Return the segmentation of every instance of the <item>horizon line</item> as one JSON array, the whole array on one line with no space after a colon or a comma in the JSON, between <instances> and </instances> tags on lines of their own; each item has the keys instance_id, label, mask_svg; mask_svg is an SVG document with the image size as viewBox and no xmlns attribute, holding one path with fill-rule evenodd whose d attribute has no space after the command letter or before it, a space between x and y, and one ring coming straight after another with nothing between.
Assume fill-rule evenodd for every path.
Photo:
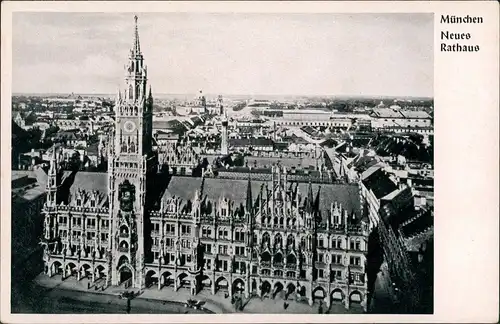
<instances>
[{"instance_id":1,"label":"horizon line","mask_svg":"<svg viewBox=\"0 0 500 324\"><path fill-rule=\"evenodd\" d=\"M225 93L212 93L208 92L202 94L206 95L215 96L221 95L222 96L247 96L251 97L266 96L279 97L277 96L286 97L342 97L385 98L404 98L427 99L434 99L434 96L402 95L360 94L337 94L339 95L331 94L245 94L241 93L237 94ZM117 94L112 92L107 93L75 92L12 92L12 96L21 95L75 95L98 96L102 96L104 95L113 97ZM169 96L167 95L176 96L194 96L198 94L198 92L186 93L168 93L159 92L155 95Z\"/></svg>"}]
</instances>

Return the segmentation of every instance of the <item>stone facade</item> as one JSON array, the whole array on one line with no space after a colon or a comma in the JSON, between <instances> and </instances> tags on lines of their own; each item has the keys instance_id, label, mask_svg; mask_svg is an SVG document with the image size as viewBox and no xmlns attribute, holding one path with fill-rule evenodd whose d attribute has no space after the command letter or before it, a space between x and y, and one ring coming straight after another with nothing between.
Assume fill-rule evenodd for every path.
<instances>
[{"instance_id":1,"label":"stone facade","mask_svg":"<svg viewBox=\"0 0 500 324\"><path fill-rule=\"evenodd\" d=\"M300 192L298 183L290 181L288 171L280 167L272 167L271 180L252 192L252 182L249 176L245 201L239 202L226 197L242 194L238 192L217 192L218 199L207 199L207 193L218 189L206 187L204 177L199 188L177 188L186 192L184 197L157 188L164 182L165 171L159 165L157 152L152 151L152 94L146 95L147 71L139 45L139 37L136 24L134 43L127 66L126 89L124 93L119 92L115 108L116 117L115 128L109 147L108 172L91 180L89 174L90 190L76 184L71 188L66 184L77 178L73 172L63 179L54 149L48 174L47 197L43 210L45 221L43 238L45 270L48 275L74 276L79 280L84 277L102 281L105 285L120 285L142 289L156 285L160 289L165 286L173 286L174 290L187 287L193 295L206 288L215 293L222 288L232 296L237 293L275 298L277 294L293 295L312 304L316 300L323 300L328 306L334 300L341 300L348 309L351 302L359 302L366 307L367 280L365 274L365 253L367 249L368 226L367 220L336 203L336 197L328 197L327 204L320 201L319 189L315 194L310 183L307 192ZM105 179L104 192L98 191L97 182Z\"/></svg>"}]
</instances>

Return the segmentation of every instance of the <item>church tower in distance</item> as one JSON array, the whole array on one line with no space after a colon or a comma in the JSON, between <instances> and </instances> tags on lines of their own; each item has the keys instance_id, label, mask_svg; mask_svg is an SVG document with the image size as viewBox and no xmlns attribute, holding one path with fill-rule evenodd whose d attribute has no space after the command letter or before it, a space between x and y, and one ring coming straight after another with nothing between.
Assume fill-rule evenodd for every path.
<instances>
[{"instance_id":1,"label":"church tower in distance","mask_svg":"<svg viewBox=\"0 0 500 324\"><path fill-rule=\"evenodd\" d=\"M108 254L109 275L112 286L124 283L126 287L144 288L145 284L143 273L145 258L145 228L148 206L147 188L157 167L157 156L152 149L152 114L153 102L150 88L147 94L147 72L140 46L137 22L137 15L135 18L134 41L125 70L125 92L118 91L115 107L115 124L113 148L110 153L110 160L108 164L110 213L111 224L110 229L110 250Z\"/></svg>"}]
</instances>

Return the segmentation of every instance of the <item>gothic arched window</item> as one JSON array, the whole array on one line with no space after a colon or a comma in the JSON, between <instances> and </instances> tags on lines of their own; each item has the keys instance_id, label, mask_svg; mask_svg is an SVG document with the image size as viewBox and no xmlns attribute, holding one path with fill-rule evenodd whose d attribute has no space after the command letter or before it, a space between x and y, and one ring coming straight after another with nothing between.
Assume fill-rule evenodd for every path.
<instances>
[{"instance_id":1,"label":"gothic arched window","mask_svg":"<svg viewBox=\"0 0 500 324\"><path fill-rule=\"evenodd\" d=\"M305 249L306 245L306 241L305 237L302 237L301 240L301 248L304 249Z\"/></svg>"}]
</instances>

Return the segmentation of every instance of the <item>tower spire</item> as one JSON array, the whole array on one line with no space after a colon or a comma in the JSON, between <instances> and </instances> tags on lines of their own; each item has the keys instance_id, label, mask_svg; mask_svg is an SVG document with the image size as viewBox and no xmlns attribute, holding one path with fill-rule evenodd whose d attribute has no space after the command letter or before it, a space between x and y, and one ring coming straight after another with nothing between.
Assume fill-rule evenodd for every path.
<instances>
[{"instance_id":1,"label":"tower spire","mask_svg":"<svg viewBox=\"0 0 500 324\"><path fill-rule=\"evenodd\" d=\"M252 215L253 203L252 193L251 186L251 181L250 174L249 172L248 179L247 191L246 200L246 206L247 212L251 215Z\"/></svg>"},{"instance_id":2,"label":"tower spire","mask_svg":"<svg viewBox=\"0 0 500 324\"><path fill-rule=\"evenodd\" d=\"M135 24L134 37L134 46L133 51L135 55L140 54L140 43L139 38L138 25L137 20L138 22L138 17L136 14L134 17Z\"/></svg>"},{"instance_id":3,"label":"tower spire","mask_svg":"<svg viewBox=\"0 0 500 324\"><path fill-rule=\"evenodd\" d=\"M49 172L49 176L55 176L57 173L57 160L56 151L56 147L54 146L53 148L52 155L50 159L50 165Z\"/></svg>"}]
</instances>

